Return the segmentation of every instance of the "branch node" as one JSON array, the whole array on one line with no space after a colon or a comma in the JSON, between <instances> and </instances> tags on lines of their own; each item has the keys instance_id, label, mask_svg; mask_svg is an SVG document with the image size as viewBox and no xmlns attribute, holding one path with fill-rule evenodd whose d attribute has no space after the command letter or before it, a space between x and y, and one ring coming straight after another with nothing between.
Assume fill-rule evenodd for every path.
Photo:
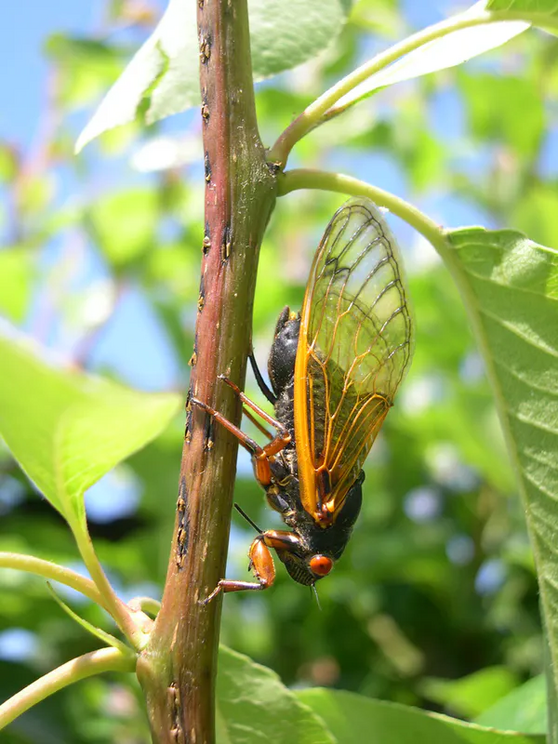
<instances>
[{"instance_id":1,"label":"branch node","mask_svg":"<svg viewBox=\"0 0 558 744\"><path fill-rule=\"evenodd\" d=\"M185 478L183 475L180 480L179 489L179 493L177 502L178 524L176 535L176 563L178 570L182 569L185 557L188 551L190 532L190 518L188 506L188 495Z\"/></svg>"},{"instance_id":2,"label":"branch node","mask_svg":"<svg viewBox=\"0 0 558 744\"><path fill-rule=\"evenodd\" d=\"M200 35L200 51L199 55L202 64L207 64L211 57L211 38L208 34L207 36Z\"/></svg>"},{"instance_id":3,"label":"branch node","mask_svg":"<svg viewBox=\"0 0 558 744\"><path fill-rule=\"evenodd\" d=\"M206 125L209 121L210 116L209 109L208 105L204 97L201 108L201 113L202 119Z\"/></svg>"}]
</instances>

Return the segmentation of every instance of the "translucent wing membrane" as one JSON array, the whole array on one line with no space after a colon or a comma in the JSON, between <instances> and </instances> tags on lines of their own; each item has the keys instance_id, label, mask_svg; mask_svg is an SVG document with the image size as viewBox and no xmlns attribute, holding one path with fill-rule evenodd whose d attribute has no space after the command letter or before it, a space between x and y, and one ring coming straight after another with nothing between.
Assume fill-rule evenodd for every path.
<instances>
[{"instance_id":1,"label":"translucent wing membrane","mask_svg":"<svg viewBox=\"0 0 558 744\"><path fill-rule=\"evenodd\" d=\"M339 209L328 226L315 256L304 300L295 372L295 429L302 504L306 510L325 525L332 522L359 473L409 365L413 347L413 327L400 264L399 252L392 234L375 205L367 199L352 199Z\"/></svg>"}]
</instances>

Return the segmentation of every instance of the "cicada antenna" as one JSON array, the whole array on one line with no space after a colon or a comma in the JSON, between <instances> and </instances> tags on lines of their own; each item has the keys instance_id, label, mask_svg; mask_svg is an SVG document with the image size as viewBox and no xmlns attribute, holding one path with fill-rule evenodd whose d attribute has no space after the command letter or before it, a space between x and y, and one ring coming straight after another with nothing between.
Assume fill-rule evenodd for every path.
<instances>
[{"instance_id":1,"label":"cicada antenna","mask_svg":"<svg viewBox=\"0 0 558 744\"><path fill-rule=\"evenodd\" d=\"M239 505L238 503L234 503L235 508L241 515L259 534L263 534L263 532L255 523L243 510Z\"/></svg>"}]
</instances>

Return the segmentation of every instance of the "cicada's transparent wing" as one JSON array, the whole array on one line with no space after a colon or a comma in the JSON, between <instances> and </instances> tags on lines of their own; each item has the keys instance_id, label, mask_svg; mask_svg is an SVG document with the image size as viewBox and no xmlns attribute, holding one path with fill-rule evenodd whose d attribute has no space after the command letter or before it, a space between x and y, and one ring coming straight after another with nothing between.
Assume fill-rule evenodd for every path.
<instances>
[{"instance_id":1,"label":"cicada's transparent wing","mask_svg":"<svg viewBox=\"0 0 558 744\"><path fill-rule=\"evenodd\" d=\"M357 477L410 363L413 347L413 327L398 249L393 236L376 206L369 199L352 199L339 209L328 226L315 256L303 304L295 370L295 431L302 504L307 511L325 526L333 521L343 503L348 490Z\"/></svg>"}]
</instances>

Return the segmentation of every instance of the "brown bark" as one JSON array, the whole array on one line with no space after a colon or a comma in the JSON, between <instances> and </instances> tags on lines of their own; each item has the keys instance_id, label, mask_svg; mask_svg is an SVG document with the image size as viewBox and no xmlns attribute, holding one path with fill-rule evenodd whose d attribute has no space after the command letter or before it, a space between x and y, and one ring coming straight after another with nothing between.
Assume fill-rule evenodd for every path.
<instances>
[{"instance_id":1,"label":"brown bark","mask_svg":"<svg viewBox=\"0 0 558 744\"><path fill-rule=\"evenodd\" d=\"M267 164L256 124L250 57L246 0L198 0L198 15L206 191L205 234L190 392L238 423L242 408L228 387L216 379L224 373L242 388L244 382L259 246L275 200L275 177ZM224 576L236 465L237 443L229 433L209 420L205 413L187 405L186 428L181 467L176 521L162 606L149 644L138 663L138 675L145 692L154 742L214 742L214 690L221 604L221 597L205 606L201 602Z\"/></svg>"}]
</instances>

